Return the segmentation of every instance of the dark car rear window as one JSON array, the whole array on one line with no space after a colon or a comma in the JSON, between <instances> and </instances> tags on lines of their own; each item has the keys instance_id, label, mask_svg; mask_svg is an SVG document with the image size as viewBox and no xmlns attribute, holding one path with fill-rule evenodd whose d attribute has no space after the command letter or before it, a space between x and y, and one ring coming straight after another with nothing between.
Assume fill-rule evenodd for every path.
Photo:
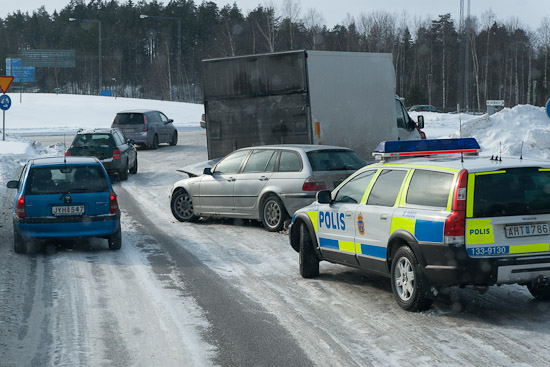
<instances>
[{"instance_id":1,"label":"dark car rear window","mask_svg":"<svg viewBox=\"0 0 550 367\"><path fill-rule=\"evenodd\" d=\"M99 148L103 147L107 148L116 146L115 140L111 134L91 133L89 134L77 134L73 140L72 147L76 148L83 147L94 147Z\"/></svg>"},{"instance_id":2,"label":"dark car rear window","mask_svg":"<svg viewBox=\"0 0 550 367\"><path fill-rule=\"evenodd\" d=\"M143 114L141 113L118 113L116 116L113 124L123 125L142 124L144 123Z\"/></svg>"},{"instance_id":3,"label":"dark car rear window","mask_svg":"<svg viewBox=\"0 0 550 367\"><path fill-rule=\"evenodd\" d=\"M327 171L350 170L357 170L367 164L354 152L346 150L321 150L319 151L312 151L307 153L308 158L312 167L313 171Z\"/></svg>"},{"instance_id":4,"label":"dark car rear window","mask_svg":"<svg viewBox=\"0 0 550 367\"><path fill-rule=\"evenodd\" d=\"M537 168L518 168L499 171L500 173L483 174L475 176L475 185L473 203L473 216L477 218L522 215L529 215L546 213L550 213L550 172L541 170Z\"/></svg>"},{"instance_id":5,"label":"dark car rear window","mask_svg":"<svg viewBox=\"0 0 550 367\"><path fill-rule=\"evenodd\" d=\"M101 167L97 165L91 166L68 166L54 167L34 168L30 170L25 195L55 194L70 193L97 192L108 192L109 188L106 177Z\"/></svg>"}]
</instances>

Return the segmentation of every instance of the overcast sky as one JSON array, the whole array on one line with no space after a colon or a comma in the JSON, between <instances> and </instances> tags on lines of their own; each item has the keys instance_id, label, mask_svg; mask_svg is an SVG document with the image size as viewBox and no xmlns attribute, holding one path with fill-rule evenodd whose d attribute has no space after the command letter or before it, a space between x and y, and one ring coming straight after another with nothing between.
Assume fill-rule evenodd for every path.
<instances>
[{"instance_id":1,"label":"overcast sky","mask_svg":"<svg viewBox=\"0 0 550 367\"><path fill-rule=\"evenodd\" d=\"M341 22L349 15L357 17L363 12L367 14L376 10L384 10L388 12L400 14L405 10L410 17L417 16L423 18L435 19L440 14L451 13L453 19L458 23L460 12L460 0L297 0L300 4L302 16L309 8L315 8L323 15L329 27ZM480 17L485 11L491 9L496 15L496 19L501 22L505 22L512 17L517 17L523 27L535 30L539 27L541 20L544 16L550 17L550 0L471 0L471 15ZM7 14L19 10L30 13L44 4L48 13L53 13L54 9L60 10L68 4L70 0L0 0L0 17L5 18ZM226 4L236 2L239 8L246 14L261 4L272 4L277 8L282 4L283 0L213 0L221 7ZM170 0L159 0L159 2L167 4ZM200 4L203 0L195 0L195 4ZM123 3L127 0L119 0L119 3ZM89 0L84 1L89 4ZM466 5L468 0L464 0Z\"/></svg>"}]
</instances>

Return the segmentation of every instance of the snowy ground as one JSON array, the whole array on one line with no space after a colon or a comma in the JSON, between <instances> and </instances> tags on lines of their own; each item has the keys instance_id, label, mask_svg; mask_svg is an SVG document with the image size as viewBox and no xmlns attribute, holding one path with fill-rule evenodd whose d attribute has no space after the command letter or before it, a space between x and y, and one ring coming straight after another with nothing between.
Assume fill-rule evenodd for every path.
<instances>
[{"instance_id":1,"label":"snowy ground","mask_svg":"<svg viewBox=\"0 0 550 367\"><path fill-rule=\"evenodd\" d=\"M286 234L265 232L258 224L210 220L194 224L176 222L169 212L168 193L173 182L183 176L174 170L184 165L206 160L205 134L198 126L202 106L153 101L115 99L104 97L23 94L21 103L12 95L13 106L6 114L7 142L0 142L0 198L3 202L0 233L7 238L0 253L0 364L18 360L17 365L211 365L308 365L292 355L294 363L282 363L282 355L269 363L259 350L265 340L260 335L253 344L256 329L235 330L246 326L248 319L241 319L243 309L254 315L275 315L264 326L280 324L315 366L377 365L452 366L473 365L510 366L546 366L548 359L550 308L548 304L534 301L523 286L492 287L484 296L470 289L453 288L442 293L429 311L419 314L404 312L396 305L387 279L367 275L359 271L323 262L319 279L302 279L297 272L297 254L290 248ZM124 245L120 252L80 249L44 256L15 256L11 250L11 224L10 211L12 192L5 189L6 182L15 178L22 164L29 157L64 154L63 144L43 145L28 138L35 135L59 135L60 130L70 133L80 127L108 127L117 111L129 108L153 108L163 110L185 133L177 147L162 147L157 151L140 150L140 171L115 188L121 200ZM542 108L519 106L490 117L424 113L429 138L457 136L462 121L462 136L476 136L486 154L518 155L522 139L524 156L546 158L550 152L549 121ZM230 348L223 360L223 344L254 350L261 360L244 361L232 356L241 355ZM12 304L32 297L43 309L15 309ZM196 263L179 265L178 248ZM236 294L236 304L227 303L224 292ZM109 349L113 342L125 353L115 356ZM45 280L39 287L27 288L36 278ZM22 267L28 267L29 273L22 279L17 278ZM199 283L205 276L209 282L205 288ZM48 287L53 287L55 294L47 294ZM257 303L261 308L250 308L250 303Z\"/></svg>"}]
</instances>

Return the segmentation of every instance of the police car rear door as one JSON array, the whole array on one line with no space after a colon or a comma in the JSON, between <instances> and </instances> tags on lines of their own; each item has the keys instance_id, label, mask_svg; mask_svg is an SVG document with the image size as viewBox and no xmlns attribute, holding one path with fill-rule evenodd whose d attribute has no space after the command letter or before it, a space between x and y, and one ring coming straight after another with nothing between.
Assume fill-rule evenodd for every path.
<instances>
[{"instance_id":1,"label":"police car rear door","mask_svg":"<svg viewBox=\"0 0 550 367\"><path fill-rule=\"evenodd\" d=\"M342 185L338 189L334 194L333 202L329 205L323 206L319 208L318 221L318 226L319 242L323 256L327 260L354 266L358 265L355 246L356 224L355 213L357 208L362 201L366 190L377 171L376 169L370 169L355 175Z\"/></svg>"},{"instance_id":2,"label":"police car rear door","mask_svg":"<svg viewBox=\"0 0 550 367\"><path fill-rule=\"evenodd\" d=\"M366 200L365 204L357 207L355 215L357 219L357 228L355 241L358 261L361 267L376 271L385 272L386 248L390 233L393 214L397 207L398 198L403 186L404 180L408 173L408 169L394 168L384 168L379 172Z\"/></svg>"}]
</instances>

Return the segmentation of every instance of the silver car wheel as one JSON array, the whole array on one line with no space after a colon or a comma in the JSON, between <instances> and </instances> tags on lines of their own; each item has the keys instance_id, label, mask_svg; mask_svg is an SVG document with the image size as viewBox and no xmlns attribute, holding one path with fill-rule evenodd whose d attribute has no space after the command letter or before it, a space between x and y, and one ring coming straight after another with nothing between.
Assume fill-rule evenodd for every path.
<instances>
[{"instance_id":1,"label":"silver car wheel","mask_svg":"<svg viewBox=\"0 0 550 367\"><path fill-rule=\"evenodd\" d=\"M199 218L194 214L194 210L191 196L184 190L179 190L173 194L170 205L172 213L176 219L183 222L188 221L195 221Z\"/></svg>"},{"instance_id":2,"label":"silver car wheel","mask_svg":"<svg viewBox=\"0 0 550 367\"><path fill-rule=\"evenodd\" d=\"M266 222L267 222L270 227L274 227L278 225L278 224L281 220L281 208L276 201L272 200L270 200L266 205L265 210L265 214L264 214Z\"/></svg>"},{"instance_id":3,"label":"silver car wheel","mask_svg":"<svg viewBox=\"0 0 550 367\"><path fill-rule=\"evenodd\" d=\"M415 288L415 275L413 267L410 261L405 257L400 257L396 266L396 270L394 275L394 279L397 292L400 299L404 301L408 301L413 296Z\"/></svg>"}]
</instances>

